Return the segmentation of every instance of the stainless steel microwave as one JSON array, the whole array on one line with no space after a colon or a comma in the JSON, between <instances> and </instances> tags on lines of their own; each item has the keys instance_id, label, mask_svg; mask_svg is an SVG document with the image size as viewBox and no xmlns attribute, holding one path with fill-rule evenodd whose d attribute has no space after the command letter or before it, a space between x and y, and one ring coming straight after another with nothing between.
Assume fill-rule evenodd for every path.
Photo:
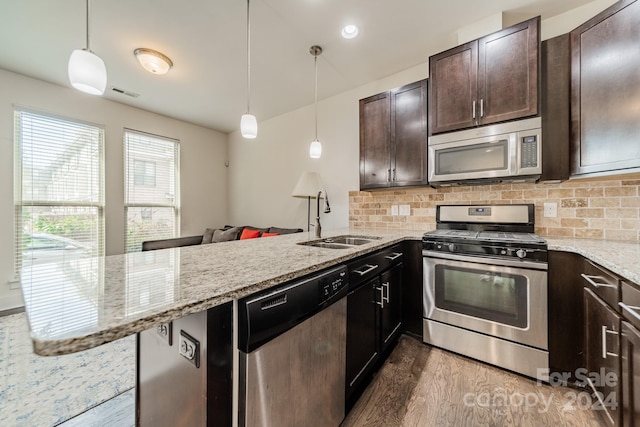
<instances>
[{"instance_id":1,"label":"stainless steel microwave","mask_svg":"<svg viewBox=\"0 0 640 427\"><path fill-rule=\"evenodd\" d=\"M471 183L505 181L536 181L542 173L541 159L542 155L542 142L541 117L526 119L433 136L428 138L428 162L429 184L439 186Z\"/></svg>"}]
</instances>

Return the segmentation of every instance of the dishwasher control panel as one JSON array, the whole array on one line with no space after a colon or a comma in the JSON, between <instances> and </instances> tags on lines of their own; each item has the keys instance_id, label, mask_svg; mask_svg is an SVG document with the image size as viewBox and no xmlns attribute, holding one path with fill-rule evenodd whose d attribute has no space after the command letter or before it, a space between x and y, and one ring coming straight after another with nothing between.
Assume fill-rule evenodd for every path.
<instances>
[{"instance_id":1,"label":"dishwasher control panel","mask_svg":"<svg viewBox=\"0 0 640 427\"><path fill-rule=\"evenodd\" d=\"M321 301L325 301L331 299L335 295L339 293L344 287L348 285L347 270L343 270L333 275L322 278L319 282Z\"/></svg>"}]
</instances>

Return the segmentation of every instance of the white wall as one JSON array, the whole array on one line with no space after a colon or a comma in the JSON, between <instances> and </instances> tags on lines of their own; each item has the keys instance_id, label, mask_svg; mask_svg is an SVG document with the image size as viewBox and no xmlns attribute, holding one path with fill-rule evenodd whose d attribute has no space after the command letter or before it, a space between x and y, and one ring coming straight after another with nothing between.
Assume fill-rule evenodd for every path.
<instances>
[{"instance_id":1,"label":"white wall","mask_svg":"<svg viewBox=\"0 0 640 427\"><path fill-rule=\"evenodd\" d=\"M13 110L15 105L34 109L64 117L103 125L105 129L105 183L106 199L105 218L107 255L122 253L124 249L124 204L123 127L178 139L181 145L181 236L202 234L206 227L223 225L228 220L227 201L228 176L224 163L227 158L227 135L216 131L131 107L102 98L84 94L72 89L51 84L0 69L0 242L0 311L22 305L20 289L11 289L10 281L14 280L13 263L14 232L13 187Z\"/></svg>"},{"instance_id":2,"label":"white wall","mask_svg":"<svg viewBox=\"0 0 640 427\"><path fill-rule=\"evenodd\" d=\"M312 105L293 111L275 118L259 122L259 134L256 140L244 140L237 131L229 135L230 177L229 198L230 220L235 224L271 225L306 228L307 201L289 196L300 175L304 170L319 171L329 194L332 208L331 214L321 214L323 229L348 227L348 191L359 190L359 99L428 77L428 56L455 46L441 46L437 51L424 53L425 62L413 68L319 102L319 125L318 136L323 145L322 159L309 159L308 146L314 135L314 109ZM542 22L541 26L544 39L570 31L616 1L614 0L597 0L589 4ZM318 62L318 79L321 87L323 61L321 56ZM316 215L313 203L311 218Z\"/></svg>"}]
</instances>

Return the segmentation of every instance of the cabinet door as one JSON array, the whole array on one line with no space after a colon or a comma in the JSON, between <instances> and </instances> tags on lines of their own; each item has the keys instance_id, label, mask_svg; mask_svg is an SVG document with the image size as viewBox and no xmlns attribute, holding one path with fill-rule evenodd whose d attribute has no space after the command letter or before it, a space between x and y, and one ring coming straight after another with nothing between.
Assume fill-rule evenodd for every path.
<instances>
[{"instance_id":1,"label":"cabinet door","mask_svg":"<svg viewBox=\"0 0 640 427\"><path fill-rule=\"evenodd\" d=\"M398 335L401 331L402 321L402 263L399 263L382 274L380 278L380 295L377 296L380 303L380 319L381 353L383 353Z\"/></svg>"},{"instance_id":2,"label":"cabinet door","mask_svg":"<svg viewBox=\"0 0 640 427\"><path fill-rule=\"evenodd\" d=\"M619 338L620 324L620 317L602 300L589 289L585 288L584 293L585 323L585 356L586 368L589 374L591 387L601 401L606 416L602 418L610 425L620 425L620 413L619 406L621 398L620 376L620 342Z\"/></svg>"},{"instance_id":3,"label":"cabinet door","mask_svg":"<svg viewBox=\"0 0 640 427\"><path fill-rule=\"evenodd\" d=\"M478 45L477 41L473 41L433 56L429 58L430 93L429 100L429 129L432 134L475 126L477 124L475 108L475 102L477 97Z\"/></svg>"},{"instance_id":4,"label":"cabinet door","mask_svg":"<svg viewBox=\"0 0 640 427\"><path fill-rule=\"evenodd\" d=\"M420 185L428 183L427 168L427 80L423 80L392 90L391 95L391 108L392 186L401 186Z\"/></svg>"},{"instance_id":5,"label":"cabinet door","mask_svg":"<svg viewBox=\"0 0 640 427\"><path fill-rule=\"evenodd\" d=\"M377 360L379 356L378 350L377 317L378 306L375 302L379 286L379 277L375 277L350 293L347 300L347 333L346 356L346 394L347 400Z\"/></svg>"},{"instance_id":6,"label":"cabinet door","mask_svg":"<svg viewBox=\"0 0 640 427\"><path fill-rule=\"evenodd\" d=\"M628 323L623 320L621 328L621 362L622 388L623 392L622 401L622 421L624 426L632 427L640 424L640 331Z\"/></svg>"},{"instance_id":7,"label":"cabinet door","mask_svg":"<svg viewBox=\"0 0 640 427\"><path fill-rule=\"evenodd\" d=\"M487 124L526 117L538 114L538 71L540 38L539 34L540 16L510 27L480 39L478 43L478 113L480 124Z\"/></svg>"},{"instance_id":8,"label":"cabinet door","mask_svg":"<svg viewBox=\"0 0 640 427\"><path fill-rule=\"evenodd\" d=\"M633 0L624 0L618 2L586 23L571 32L572 63L571 108L572 174L584 174L640 167L640 145L637 140L640 133L640 121L637 114L640 97L640 33L640 2Z\"/></svg>"},{"instance_id":9,"label":"cabinet door","mask_svg":"<svg viewBox=\"0 0 640 427\"><path fill-rule=\"evenodd\" d=\"M359 106L360 112L360 190L375 188L386 187L390 185L391 177L390 152L390 93L386 92L360 100Z\"/></svg>"}]
</instances>

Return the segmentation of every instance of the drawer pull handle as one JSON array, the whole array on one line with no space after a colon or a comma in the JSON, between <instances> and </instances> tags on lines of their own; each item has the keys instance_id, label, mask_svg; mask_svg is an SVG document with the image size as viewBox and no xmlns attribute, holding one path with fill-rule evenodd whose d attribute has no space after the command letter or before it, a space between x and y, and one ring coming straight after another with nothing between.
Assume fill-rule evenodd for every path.
<instances>
[{"instance_id":1,"label":"drawer pull handle","mask_svg":"<svg viewBox=\"0 0 640 427\"><path fill-rule=\"evenodd\" d=\"M600 283L595 281L595 279L600 279L604 281L604 280L605 279L600 276L587 275L583 273L583 274L580 275L589 283L596 288L604 287L617 288L617 286L606 283Z\"/></svg>"},{"instance_id":2,"label":"drawer pull handle","mask_svg":"<svg viewBox=\"0 0 640 427\"><path fill-rule=\"evenodd\" d=\"M402 256L404 254L402 253L392 253L394 254L385 256L385 258L390 260L392 261Z\"/></svg>"},{"instance_id":3,"label":"drawer pull handle","mask_svg":"<svg viewBox=\"0 0 640 427\"><path fill-rule=\"evenodd\" d=\"M625 311L632 315L635 319L640 320L640 314L638 314L637 310L640 310L640 307L634 306L630 306L622 302L618 302L619 306Z\"/></svg>"},{"instance_id":4,"label":"drawer pull handle","mask_svg":"<svg viewBox=\"0 0 640 427\"><path fill-rule=\"evenodd\" d=\"M368 273L378 268L378 265L371 265L367 264L363 267L366 267L366 269L362 271L358 270L354 270L354 273L356 273L361 276L363 276Z\"/></svg>"},{"instance_id":5,"label":"drawer pull handle","mask_svg":"<svg viewBox=\"0 0 640 427\"><path fill-rule=\"evenodd\" d=\"M608 330L606 325L602 325L602 358L606 360L607 356L618 357L618 354L613 353L607 351L607 334L613 334L617 336L619 332L612 330Z\"/></svg>"}]
</instances>

